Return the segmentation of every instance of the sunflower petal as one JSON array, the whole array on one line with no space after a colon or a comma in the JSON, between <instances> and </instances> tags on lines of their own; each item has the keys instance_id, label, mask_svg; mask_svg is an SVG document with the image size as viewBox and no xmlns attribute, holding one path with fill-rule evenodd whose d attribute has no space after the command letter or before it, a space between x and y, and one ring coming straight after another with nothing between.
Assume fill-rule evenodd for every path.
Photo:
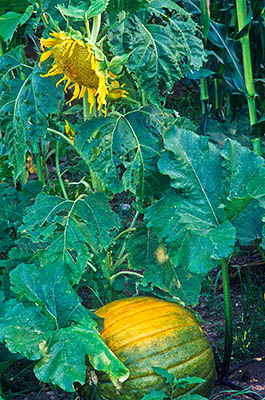
<instances>
[{"instance_id":1,"label":"sunflower petal","mask_svg":"<svg viewBox=\"0 0 265 400\"><path fill-rule=\"evenodd\" d=\"M71 83L71 79L65 75L64 74L64 79L67 79L67 81L64 88L64 92L67 93L67 89L70 83Z\"/></svg>"},{"instance_id":2,"label":"sunflower petal","mask_svg":"<svg viewBox=\"0 0 265 400\"><path fill-rule=\"evenodd\" d=\"M43 77L47 77L52 76L59 74L63 73L62 72L58 67L56 63L48 72L47 74L41 75L39 76Z\"/></svg>"},{"instance_id":3,"label":"sunflower petal","mask_svg":"<svg viewBox=\"0 0 265 400\"><path fill-rule=\"evenodd\" d=\"M65 76L62 77L64 78L62 78L56 83L56 87L58 87L58 86L61 82L65 80Z\"/></svg>"},{"instance_id":4,"label":"sunflower petal","mask_svg":"<svg viewBox=\"0 0 265 400\"><path fill-rule=\"evenodd\" d=\"M67 104L71 102L78 97L80 91L80 87L78 83L74 83L74 92L72 97L67 103Z\"/></svg>"},{"instance_id":5,"label":"sunflower petal","mask_svg":"<svg viewBox=\"0 0 265 400\"><path fill-rule=\"evenodd\" d=\"M68 57L71 58L73 54L75 46L76 46L77 42L73 42L72 44L71 42L71 46L70 51Z\"/></svg>"},{"instance_id":6,"label":"sunflower petal","mask_svg":"<svg viewBox=\"0 0 265 400\"><path fill-rule=\"evenodd\" d=\"M70 41L65 45L65 48L62 54L63 57L69 50L73 44L73 43L74 42ZM70 57L70 54L67 56Z\"/></svg>"},{"instance_id":7,"label":"sunflower petal","mask_svg":"<svg viewBox=\"0 0 265 400\"><path fill-rule=\"evenodd\" d=\"M80 99L84 96L86 90L86 86L83 86L82 84L79 96L79 100Z\"/></svg>"},{"instance_id":8,"label":"sunflower petal","mask_svg":"<svg viewBox=\"0 0 265 400\"><path fill-rule=\"evenodd\" d=\"M87 89L88 95L88 101L90 105L90 113L91 115L92 111L94 104L94 95L95 89L89 88Z\"/></svg>"},{"instance_id":9,"label":"sunflower petal","mask_svg":"<svg viewBox=\"0 0 265 400\"><path fill-rule=\"evenodd\" d=\"M39 65L51 56L53 52L52 50L49 50L47 51L42 54L41 55L38 65L40 66L40 68L42 67Z\"/></svg>"}]
</instances>

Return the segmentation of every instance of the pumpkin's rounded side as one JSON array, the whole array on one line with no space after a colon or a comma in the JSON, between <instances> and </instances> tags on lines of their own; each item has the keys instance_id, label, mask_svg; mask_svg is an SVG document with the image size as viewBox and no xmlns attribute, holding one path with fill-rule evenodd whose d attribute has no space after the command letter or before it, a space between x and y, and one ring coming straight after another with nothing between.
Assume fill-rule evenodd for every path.
<instances>
[{"instance_id":1,"label":"pumpkin's rounded side","mask_svg":"<svg viewBox=\"0 0 265 400\"><path fill-rule=\"evenodd\" d=\"M193 377L201 377L206 381L202 384L188 385L186 389L180 388L175 391L175 399L185 393L196 393L206 396L210 394L215 382L215 364L212 350L202 329L191 312L180 305L152 297L134 297L115 301L104 306L97 311L97 315L104 318L104 328L100 333L108 346L127 367L130 371L130 376L122 385L119 393L105 374L99 375L98 390L102 397L111 400L115 399L126 400L139 400L152 389L163 390L169 395L170 391L168 385L165 385L164 379L154 372L152 366L164 368L178 378Z\"/></svg>"}]
</instances>

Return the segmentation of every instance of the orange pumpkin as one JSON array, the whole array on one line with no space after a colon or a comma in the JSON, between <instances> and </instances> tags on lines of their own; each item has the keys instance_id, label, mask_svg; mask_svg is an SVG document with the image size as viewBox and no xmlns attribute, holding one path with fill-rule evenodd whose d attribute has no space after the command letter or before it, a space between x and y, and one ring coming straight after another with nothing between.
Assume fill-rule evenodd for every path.
<instances>
[{"instance_id":1,"label":"orange pumpkin","mask_svg":"<svg viewBox=\"0 0 265 400\"><path fill-rule=\"evenodd\" d=\"M97 315L104 318L104 328L100 333L108 346L127 367L131 373L128 380L123 383L120 392L116 389L105 374L99 375L98 390L103 399L118 400L139 400L152 389L163 390L170 396L170 389L163 378L155 373L152 367L162 367L178 378L193 377L203 378L206 382L198 384L187 385L186 389L178 388L173 397L177 398L185 393L195 393L207 396L213 388L216 373L213 353L204 333L193 314L181 305L151 297L133 297L114 301L104 306L97 311Z\"/></svg>"}]
</instances>

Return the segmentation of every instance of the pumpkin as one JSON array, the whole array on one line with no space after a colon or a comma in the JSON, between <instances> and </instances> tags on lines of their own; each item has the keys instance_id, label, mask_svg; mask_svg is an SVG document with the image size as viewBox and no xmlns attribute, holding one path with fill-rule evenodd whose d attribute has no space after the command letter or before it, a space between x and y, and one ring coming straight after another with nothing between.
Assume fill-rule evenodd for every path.
<instances>
[{"instance_id":1,"label":"pumpkin","mask_svg":"<svg viewBox=\"0 0 265 400\"><path fill-rule=\"evenodd\" d=\"M196 393L206 396L210 394L215 382L215 366L213 353L204 333L193 314L183 306L156 298L150 297L133 297L114 301L99 309L96 314L104 319L104 328L100 333L108 346L127 367L130 372L129 378L123 383L120 392L116 389L105 374L99 375L98 391L103 399L139 400L152 389L163 390L170 396L170 389L163 378L155 373L152 367L162 367L178 378L193 377L199 377L205 379L204 383L189 385L185 388L178 388L174 394L174 399L186 393Z\"/></svg>"}]
</instances>

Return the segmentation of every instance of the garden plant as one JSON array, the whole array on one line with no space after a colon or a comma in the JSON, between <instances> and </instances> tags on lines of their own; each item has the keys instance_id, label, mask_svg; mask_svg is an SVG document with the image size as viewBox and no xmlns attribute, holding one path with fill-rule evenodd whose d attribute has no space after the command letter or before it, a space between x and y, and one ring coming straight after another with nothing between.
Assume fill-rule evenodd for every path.
<instances>
[{"instance_id":1,"label":"garden plant","mask_svg":"<svg viewBox=\"0 0 265 400\"><path fill-rule=\"evenodd\" d=\"M236 1L201 0L90 0L84 1L34 0L0 1L0 393L5 399L4 389L1 389L1 379L14 365L29 359L37 380L88 399L103 399L97 391L97 375L106 374L117 394L127 380L131 370L114 354L100 335L103 321L95 310L118 299L151 296L190 308L196 306L213 273L223 278L224 333L223 333L223 351L216 355L217 381L228 387L237 387L230 382L231 356L233 351L233 317L229 268L230 259L253 247L264 261L265 178L262 138L264 133L265 7L259 1L236 0ZM203 384L202 377L186 376L179 380L161 364L152 369L170 388L170 393L150 387L150 393L142 395L142 400L182 399L201 400L202 394L188 394L190 387ZM251 288L251 276L239 273L242 298L246 287ZM246 395L258 398L253 392L239 389ZM177 92L180 86L185 94L183 99ZM265 303L260 303L261 316Z\"/></svg>"}]
</instances>

